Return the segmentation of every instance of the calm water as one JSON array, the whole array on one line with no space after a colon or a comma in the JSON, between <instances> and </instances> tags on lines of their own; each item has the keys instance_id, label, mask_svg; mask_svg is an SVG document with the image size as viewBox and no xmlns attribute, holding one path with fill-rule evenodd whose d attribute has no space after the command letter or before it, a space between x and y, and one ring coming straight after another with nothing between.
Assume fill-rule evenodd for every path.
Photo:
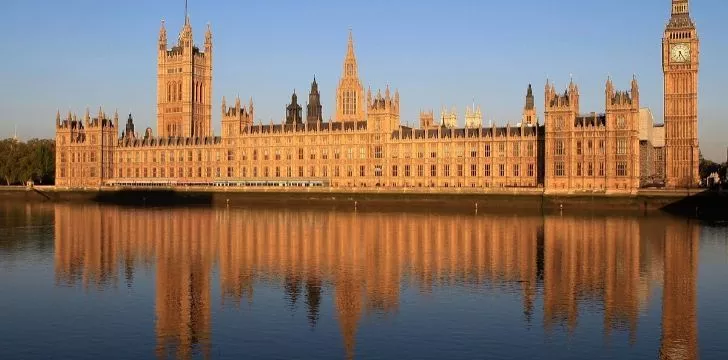
<instances>
[{"instance_id":1,"label":"calm water","mask_svg":"<svg viewBox=\"0 0 728 360\"><path fill-rule=\"evenodd\" d=\"M83 359L208 358L415 359L727 359L728 351L728 229L685 219L662 217L596 217L326 212L318 211L226 209L136 209L82 205L0 204L0 359L78 358Z\"/></svg>"}]
</instances>

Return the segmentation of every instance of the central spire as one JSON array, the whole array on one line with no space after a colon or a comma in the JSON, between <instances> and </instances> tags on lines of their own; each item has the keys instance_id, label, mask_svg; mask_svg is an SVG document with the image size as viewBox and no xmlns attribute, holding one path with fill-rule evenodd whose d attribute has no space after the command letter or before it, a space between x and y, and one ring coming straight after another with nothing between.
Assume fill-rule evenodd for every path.
<instances>
[{"instance_id":1,"label":"central spire","mask_svg":"<svg viewBox=\"0 0 728 360\"><path fill-rule=\"evenodd\" d=\"M185 25L188 25L189 23L188 5L188 1L186 0L185 0L184 17Z\"/></svg>"},{"instance_id":2,"label":"central spire","mask_svg":"<svg viewBox=\"0 0 728 360\"><path fill-rule=\"evenodd\" d=\"M363 87L359 78L357 62L354 51L354 45L352 31L349 27L347 51L343 66L343 72L337 88L336 99L336 121L365 121L364 106Z\"/></svg>"}]
</instances>

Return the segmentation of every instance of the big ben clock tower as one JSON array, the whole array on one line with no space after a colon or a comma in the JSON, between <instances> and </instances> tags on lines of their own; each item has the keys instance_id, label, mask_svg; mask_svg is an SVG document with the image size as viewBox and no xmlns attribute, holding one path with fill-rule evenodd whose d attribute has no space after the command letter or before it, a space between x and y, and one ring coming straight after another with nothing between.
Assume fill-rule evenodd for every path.
<instances>
[{"instance_id":1,"label":"big ben clock tower","mask_svg":"<svg viewBox=\"0 0 728 360\"><path fill-rule=\"evenodd\" d=\"M697 135L698 109L698 79L699 57L699 41L695 26L689 14L689 0L672 0L672 13L664 33L663 43L664 103L666 180L667 187L676 188L695 186L699 181L699 147Z\"/></svg>"}]
</instances>

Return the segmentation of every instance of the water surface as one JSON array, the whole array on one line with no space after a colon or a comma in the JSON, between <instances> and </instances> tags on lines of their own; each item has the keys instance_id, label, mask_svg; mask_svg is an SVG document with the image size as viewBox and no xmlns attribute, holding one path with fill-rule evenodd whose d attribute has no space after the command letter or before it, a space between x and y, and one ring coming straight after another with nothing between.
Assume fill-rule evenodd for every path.
<instances>
[{"instance_id":1,"label":"water surface","mask_svg":"<svg viewBox=\"0 0 728 360\"><path fill-rule=\"evenodd\" d=\"M0 204L0 359L144 359L148 358L355 359L409 358L414 359L728 359L728 229L682 218L662 217L547 216L475 214L372 213L228 208L137 209L89 205L19 204Z\"/></svg>"}]
</instances>

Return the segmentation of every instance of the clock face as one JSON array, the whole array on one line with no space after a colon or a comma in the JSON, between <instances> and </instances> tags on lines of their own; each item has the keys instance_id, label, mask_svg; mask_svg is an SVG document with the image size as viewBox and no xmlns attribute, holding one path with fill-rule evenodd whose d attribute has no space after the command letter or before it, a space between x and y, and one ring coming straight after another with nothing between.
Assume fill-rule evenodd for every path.
<instances>
[{"instance_id":1,"label":"clock face","mask_svg":"<svg viewBox=\"0 0 728 360\"><path fill-rule=\"evenodd\" d=\"M671 45L670 50L670 58L672 62L681 63L690 61L690 46L685 43L675 44Z\"/></svg>"}]
</instances>

